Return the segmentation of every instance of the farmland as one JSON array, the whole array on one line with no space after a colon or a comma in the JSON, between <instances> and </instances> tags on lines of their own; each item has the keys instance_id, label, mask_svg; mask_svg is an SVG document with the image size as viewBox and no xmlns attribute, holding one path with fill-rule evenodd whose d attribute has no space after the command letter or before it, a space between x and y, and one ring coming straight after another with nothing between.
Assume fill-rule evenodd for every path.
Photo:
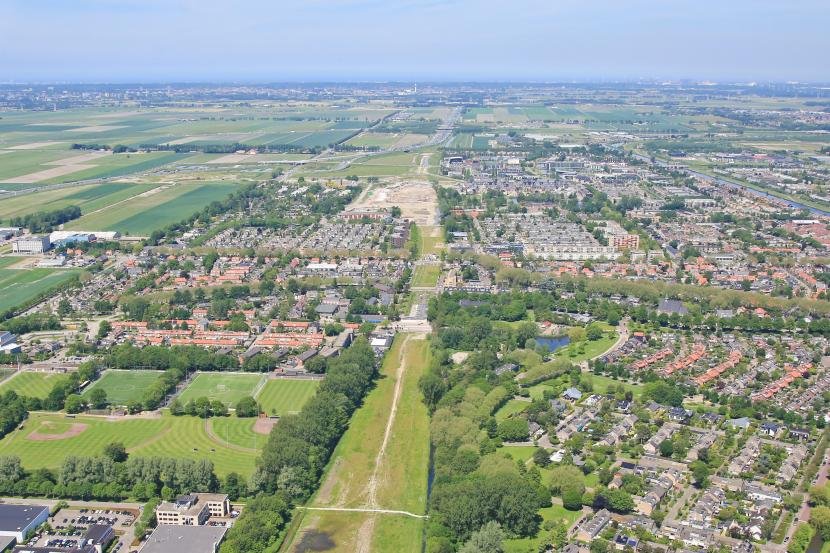
<instances>
[{"instance_id":1,"label":"farmland","mask_svg":"<svg viewBox=\"0 0 830 553\"><path fill-rule=\"evenodd\" d=\"M67 379L67 375L60 373L48 373L28 371L21 371L0 383L0 392L14 391L18 395L43 399L47 396L56 383L60 382Z\"/></svg>"},{"instance_id":2,"label":"farmland","mask_svg":"<svg viewBox=\"0 0 830 553\"><path fill-rule=\"evenodd\" d=\"M71 279L78 271L74 270L39 268L13 269L0 268L0 313L13 308Z\"/></svg>"},{"instance_id":3,"label":"farmland","mask_svg":"<svg viewBox=\"0 0 830 553\"><path fill-rule=\"evenodd\" d=\"M212 400L219 400L229 406L233 405L245 396L255 396L258 387L262 385L267 377L259 374L240 374L198 373L178 398L181 402L186 402L202 397L207 397Z\"/></svg>"},{"instance_id":4,"label":"farmland","mask_svg":"<svg viewBox=\"0 0 830 553\"><path fill-rule=\"evenodd\" d=\"M138 370L127 371L119 370L109 370L104 372L102 376L85 390L83 396L87 398L93 389L103 389L107 395L107 399L111 405L123 406L132 401L140 401L145 388L150 385L159 377L160 371Z\"/></svg>"},{"instance_id":5,"label":"farmland","mask_svg":"<svg viewBox=\"0 0 830 553\"><path fill-rule=\"evenodd\" d=\"M313 380L281 379L270 379L256 398L265 414L282 416L298 412L313 395L319 385L319 381Z\"/></svg>"},{"instance_id":6,"label":"farmland","mask_svg":"<svg viewBox=\"0 0 830 553\"><path fill-rule=\"evenodd\" d=\"M130 454L136 456L155 456L194 459L209 459L214 463L217 474L223 476L232 471L248 476L253 470L257 451L227 445L207 432L206 421L193 417L175 417L168 415L114 419L105 417L79 416L70 419L61 414L32 413L20 429L6 436L0 443L0 455L18 455L26 469L58 468L66 456L73 455L81 456L100 455L107 444L114 442L122 442ZM234 427L234 432L243 432L241 427Z\"/></svg>"},{"instance_id":7,"label":"farmland","mask_svg":"<svg viewBox=\"0 0 830 553\"><path fill-rule=\"evenodd\" d=\"M67 229L88 230L114 230L126 235L146 236L157 229L186 218L210 203L224 198L233 191L235 184L227 182L214 182L210 183L186 184L162 186L129 201L84 216L66 225Z\"/></svg>"},{"instance_id":8,"label":"farmland","mask_svg":"<svg viewBox=\"0 0 830 553\"><path fill-rule=\"evenodd\" d=\"M138 184L126 183L105 183L43 191L5 199L0 204L0 218L7 218L26 215L34 212L56 210L72 205L79 206L84 214L101 209L145 193L160 185L145 183Z\"/></svg>"}]
</instances>

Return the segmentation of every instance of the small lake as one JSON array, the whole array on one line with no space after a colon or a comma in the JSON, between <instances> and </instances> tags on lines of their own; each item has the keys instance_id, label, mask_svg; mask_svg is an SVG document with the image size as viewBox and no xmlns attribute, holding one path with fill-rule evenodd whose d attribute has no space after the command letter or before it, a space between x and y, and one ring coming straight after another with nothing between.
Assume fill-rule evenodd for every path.
<instances>
[{"instance_id":1,"label":"small lake","mask_svg":"<svg viewBox=\"0 0 830 553\"><path fill-rule=\"evenodd\" d=\"M568 336L538 336L536 339L536 343L551 352L553 352L569 344L570 340Z\"/></svg>"}]
</instances>

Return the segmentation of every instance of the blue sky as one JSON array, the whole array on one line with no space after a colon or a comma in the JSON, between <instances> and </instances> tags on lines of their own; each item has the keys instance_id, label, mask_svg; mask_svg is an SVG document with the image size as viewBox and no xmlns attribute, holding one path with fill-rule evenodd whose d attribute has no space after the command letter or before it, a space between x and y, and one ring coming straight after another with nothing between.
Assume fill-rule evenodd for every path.
<instances>
[{"instance_id":1,"label":"blue sky","mask_svg":"<svg viewBox=\"0 0 830 553\"><path fill-rule=\"evenodd\" d=\"M327 80L604 80L650 78L673 79L830 81L830 4L823 0L235 0L0 0L0 82L82 81L87 82L233 80L260 81Z\"/></svg>"}]
</instances>

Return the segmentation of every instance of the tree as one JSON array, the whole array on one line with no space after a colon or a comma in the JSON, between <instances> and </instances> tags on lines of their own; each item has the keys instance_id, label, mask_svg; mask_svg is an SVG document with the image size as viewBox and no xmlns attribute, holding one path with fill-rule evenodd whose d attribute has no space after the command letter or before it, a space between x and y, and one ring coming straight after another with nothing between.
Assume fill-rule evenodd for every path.
<instances>
[{"instance_id":1,"label":"tree","mask_svg":"<svg viewBox=\"0 0 830 553\"><path fill-rule=\"evenodd\" d=\"M579 511L582 507L582 496L584 492L584 486L578 483L567 483L562 489L562 503L564 508L573 511Z\"/></svg>"},{"instance_id":2,"label":"tree","mask_svg":"<svg viewBox=\"0 0 830 553\"><path fill-rule=\"evenodd\" d=\"M89 401L93 408L98 409L102 409L107 406L108 402L106 391L103 388L97 387L92 389L89 396Z\"/></svg>"},{"instance_id":3,"label":"tree","mask_svg":"<svg viewBox=\"0 0 830 553\"><path fill-rule=\"evenodd\" d=\"M58 315L63 318L67 316L72 312L72 308L70 303L67 298L62 298L59 302L57 310Z\"/></svg>"},{"instance_id":4,"label":"tree","mask_svg":"<svg viewBox=\"0 0 830 553\"><path fill-rule=\"evenodd\" d=\"M238 401L235 407L235 413L237 417L257 417L261 411L260 407L254 398L250 396L246 396Z\"/></svg>"},{"instance_id":5,"label":"tree","mask_svg":"<svg viewBox=\"0 0 830 553\"><path fill-rule=\"evenodd\" d=\"M490 521L484 525L477 531L473 533L468 541L459 549L459 553L503 553L502 543L504 538L504 533L497 522Z\"/></svg>"},{"instance_id":6,"label":"tree","mask_svg":"<svg viewBox=\"0 0 830 553\"><path fill-rule=\"evenodd\" d=\"M692 464L692 470L695 483L698 488L704 488L708 487L709 483L710 470L706 464L700 461L696 461L696 462Z\"/></svg>"},{"instance_id":7,"label":"tree","mask_svg":"<svg viewBox=\"0 0 830 553\"><path fill-rule=\"evenodd\" d=\"M627 513L633 510L635 506L634 502L630 494L624 490L620 489L609 489L605 488L595 496L594 508L601 508L605 507L614 512L621 513Z\"/></svg>"},{"instance_id":8,"label":"tree","mask_svg":"<svg viewBox=\"0 0 830 553\"><path fill-rule=\"evenodd\" d=\"M507 419L498 425L498 434L501 439L508 442L514 442L527 441L529 436L528 433L528 421L522 418L510 418L512 419Z\"/></svg>"},{"instance_id":9,"label":"tree","mask_svg":"<svg viewBox=\"0 0 830 553\"><path fill-rule=\"evenodd\" d=\"M603 336L603 330L599 325L595 323L591 323L587 328L586 333L586 338L590 341L595 341L601 339Z\"/></svg>"},{"instance_id":10,"label":"tree","mask_svg":"<svg viewBox=\"0 0 830 553\"><path fill-rule=\"evenodd\" d=\"M661 456L666 457L671 457L674 452L674 446L671 440L665 438L659 445L659 449Z\"/></svg>"},{"instance_id":11,"label":"tree","mask_svg":"<svg viewBox=\"0 0 830 553\"><path fill-rule=\"evenodd\" d=\"M217 399L210 402L210 411L213 416L228 416L228 409L225 403Z\"/></svg>"},{"instance_id":12,"label":"tree","mask_svg":"<svg viewBox=\"0 0 830 553\"><path fill-rule=\"evenodd\" d=\"M112 326L110 322L106 320L100 322L98 329L97 336L98 339L102 339L108 335L112 331Z\"/></svg>"},{"instance_id":13,"label":"tree","mask_svg":"<svg viewBox=\"0 0 830 553\"><path fill-rule=\"evenodd\" d=\"M536 465L543 468L548 466L551 463L550 458L548 451L540 447L535 450L533 456L533 460Z\"/></svg>"},{"instance_id":14,"label":"tree","mask_svg":"<svg viewBox=\"0 0 830 553\"><path fill-rule=\"evenodd\" d=\"M123 443L119 442L111 442L105 446L103 454L114 462L123 462L127 460L128 454Z\"/></svg>"},{"instance_id":15,"label":"tree","mask_svg":"<svg viewBox=\"0 0 830 553\"><path fill-rule=\"evenodd\" d=\"M823 541L827 542L830 541L830 507L824 506L823 505L812 508L810 516L810 523L818 533Z\"/></svg>"},{"instance_id":16,"label":"tree","mask_svg":"<svg viewBox=\"0 0 830 553\"><path fill-rule=\"evenodd\" d=\"M83 399L80 395L75 394L71 394L66 397L64 408L68 414L75 414L83 411L86 405Z\"/></svg>"}]
</instances>

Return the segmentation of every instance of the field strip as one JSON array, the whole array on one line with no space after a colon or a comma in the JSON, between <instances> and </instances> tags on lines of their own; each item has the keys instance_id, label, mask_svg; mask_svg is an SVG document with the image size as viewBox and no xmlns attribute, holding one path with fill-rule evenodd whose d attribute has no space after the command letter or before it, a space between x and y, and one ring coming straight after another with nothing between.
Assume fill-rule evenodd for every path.
<instances>
[{"instance_id":1,"label":"field strip","mask_svg":"<svg viewBox=\"0 0 830 553\"><path fill-rule=\"evenodd\" d=\"M33 150L50 147L55 145L64 144L64 141L45 141L43 142L37 142L9 147L8 150Z\"/></svg>"},{"instance_id":2,"label":"field strip","mask_svg":"<svg viewBox=\"0 0 830 553\"><path fill-rule=\"evenodd\" d=\"M50 179L86 170L95 169L97 165L87 165L80 164L76 165L62 165L16 177L0 181L0 183L10 183L31 184Z\"/></svg>"},{"instance_id":3,"label":"field strip","mask_svg":"<svg viewBox=\"0 0 830 553\"><path fill-rule=\"evenodd\" d=\"M139 198L150 196L170 187L174 185L160 185L151 189L122 200L95 210L83 214L84 216L96 214L110 209L123 203Z\"/></svg>"},{"instance_id":4,"label":"field strip","mask_svg":"<svg viewBox=\"0 0 830 553\"><path fill-rule=\"evenodd\" d=\"M325 511L348 512L356 512L380 514L388 514L401 515L421 519L428 519L430 515L421 515L413 513L407 511L375 508L353 508L331 507L314 507L298 506L295 508L310 511Z\"/></svg>"},{"instance_id":5,"label":"field strip","mask_svg":"<svg viewBox=\"0 0 830 553\"><path fill-rule=\"evenodd\" d=\"M376 458L374 468L368 483L368 502L371 507L377 507L377 500L376 496L378 483L378 475L387 447L392 428L397 414L398 403L400 398L403 386L405 363L405 355L406 349L412 335L407 335L400 349L395 384L390 412L386 425L383 439Z\"/></svg>"}]
</instances>

